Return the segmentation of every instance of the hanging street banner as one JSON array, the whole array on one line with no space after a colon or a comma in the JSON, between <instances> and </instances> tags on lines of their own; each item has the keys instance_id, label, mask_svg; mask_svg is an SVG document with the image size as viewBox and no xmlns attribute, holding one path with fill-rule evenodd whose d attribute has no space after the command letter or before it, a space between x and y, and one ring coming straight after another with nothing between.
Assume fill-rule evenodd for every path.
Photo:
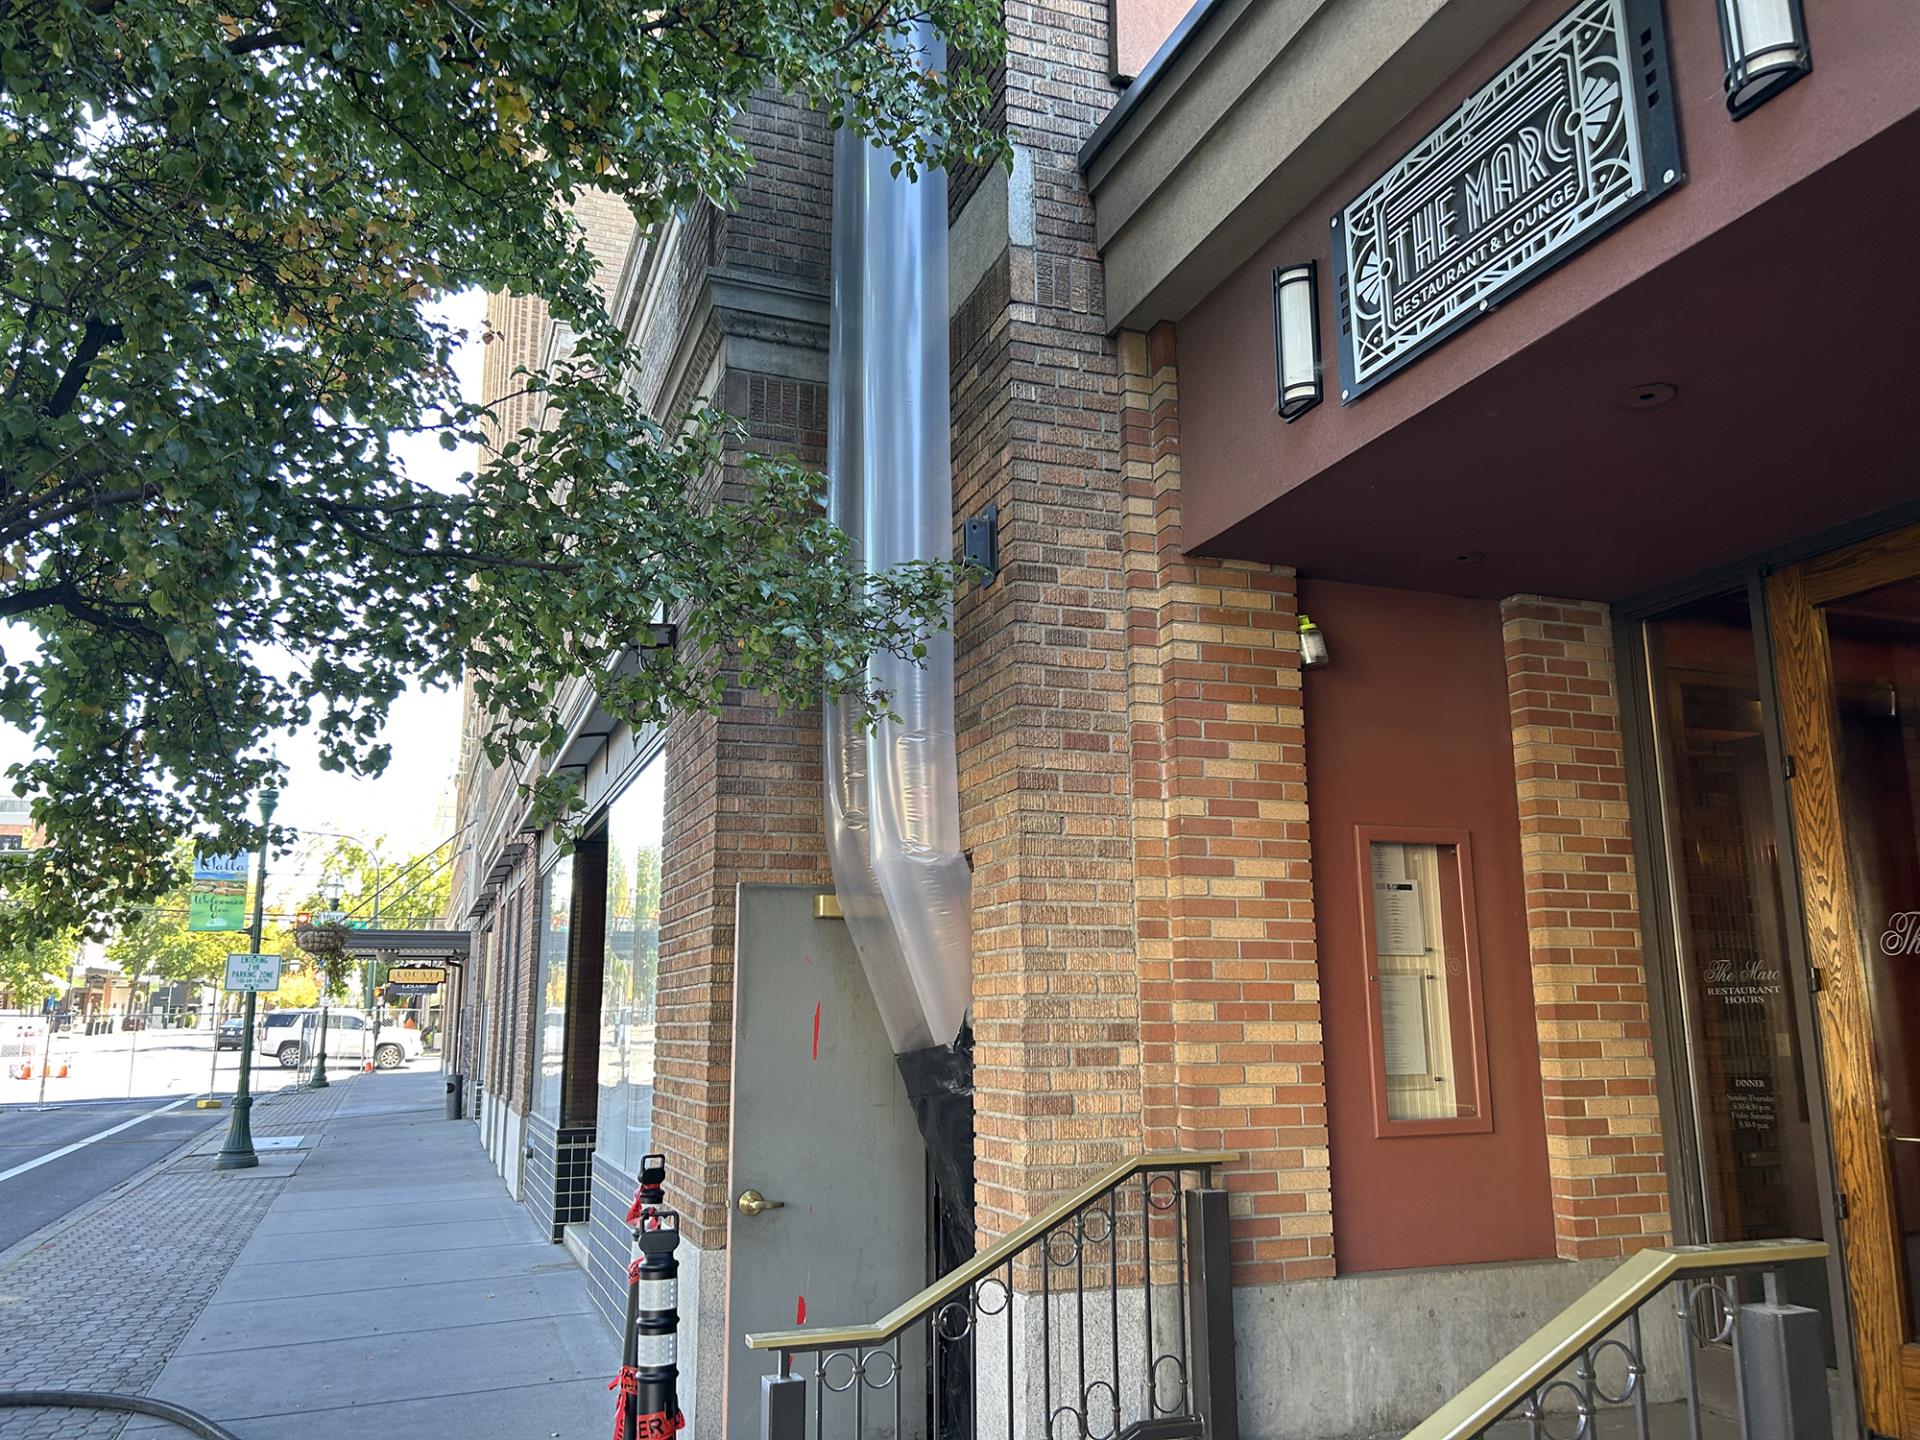
<instances>
[{"instance_id":1,"label":"hanging street banner","mask_svg":"<svg viewBox=\"0 0 1920 1440\"><path fill-rule=\"evenodd\" d=\"M1333 269L1343 403L1350 403L1683 181L1660 0L1582 0L1332 219Z\"/></svg>"},{"instance_id":2,"label":"hanging street banner","mask_svg":"<svg viewBox=\"0 0 1920 1440\"><path fill-rule=\"evenodd\" d=\"M196 852L193 870L187 928L191 932L241 931L247 927L246 894L249 857L243 853L220 855Z\"/></svg>"},{"instance_id":3,"label":"hanging street banner","mask_svg":"<svg viewBox=\"0 0 1920 1440\"><path fill-rule=\"evenodd\" d=\"M228 991L272 992L280 987L282 971L282 956L275 954L228 953L223 988Z\"/></svg>"}]
</instances>

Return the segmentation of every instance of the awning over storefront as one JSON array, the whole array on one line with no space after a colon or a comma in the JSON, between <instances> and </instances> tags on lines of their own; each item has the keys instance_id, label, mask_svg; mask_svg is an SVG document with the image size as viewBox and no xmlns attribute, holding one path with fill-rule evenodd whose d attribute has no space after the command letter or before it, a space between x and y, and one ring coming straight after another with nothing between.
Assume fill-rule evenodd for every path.
<instances>
[{"instance_id":1,"label":"awning over storefront","mask_svg":"<svg viewBox=\"0 0 1920 1440\"><path fill-rule=\"evenodd\" d=\"M1334 397L1293 428L1273 418L1269 376L1237 381L1222 371L1206 325L1181 326L1179 351L1188 535L1201 553L1286 563L1321 578L1493 597L1533 591L1611 600L1637 594L1914 499L1918 494L1911 436L1915 365L1904 346L1920 329L1920 294L1904 274L1920 215L1920 191L1891 178L1920 173L1920 115L1901 123L1650 271L1599 294L1572 319L1462 383L1451 348L1482 343L1498 319L1446 344L1343 412ZM1354 426L1369 406L1394 407L1397 420L1316 469L1304 461L1324 437L1305 434L1320 417ZM1658 207L1595 247L1588 259L1667 218ZM1571 267L1518 298L1516 311L1550 286L1580 283ZM1216 420L1238 415L1231 433Z\"/></svg>"}]
</instances>

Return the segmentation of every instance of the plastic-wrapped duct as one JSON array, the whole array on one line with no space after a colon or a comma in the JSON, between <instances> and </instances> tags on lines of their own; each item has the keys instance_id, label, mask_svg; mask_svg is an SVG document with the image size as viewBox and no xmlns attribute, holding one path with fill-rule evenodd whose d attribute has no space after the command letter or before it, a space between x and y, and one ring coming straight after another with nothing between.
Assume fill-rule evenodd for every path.
<instances>
[{"instance_id":1,"label":"plastic-wrapped duct","mask_svg":"<svg viewBox=\"0 0 1920 1440\"><path fill-rule=\"evenodd\" d=\"M830 468L835 505L854 503L844 470L858 465L859 539L864 563L877 571L909 560L950 558L952 535L949 421L946 180L942 172L913 181L891 174L893 156L842 131L836 143L834 184L833 333L830 342ZM922 663L876 655L869 678L890 694L896 717L864 735L835 709L827 715L828 827L837 888L895 1052L951 1043L964 1023L971 996L970 874L960 847L952 642L945 630L931 636ZM858 740L866 739L866 825L859 824ZM869 900L876 890L890 919L894 949L889 954ZM923 26L915 41L932 49L928 64L945 63L937 42ZM870 869L856 863L863 839Z\"/></svg>"},{"instance_id":2,"label":"plastic-wrapped duct","mask_svg":"<svg viewBox=\"0 0 1920 1440\"><path fill-rule=\"evenodd\" d=\"M823 717L825 748L826 835L837 896L896 1055L932 1043L872 866L869 821L868 738L856 703L844 700L827 703ZM836 133L832 202L832 267L829 345L830 388L828 438L829 516L860 548L863 538L861 409L864 397L857 381L863 347L860 279L865 210L863 186L842 180L859 169L868 142L848 128Z\"/></svg>"}]
</instances>

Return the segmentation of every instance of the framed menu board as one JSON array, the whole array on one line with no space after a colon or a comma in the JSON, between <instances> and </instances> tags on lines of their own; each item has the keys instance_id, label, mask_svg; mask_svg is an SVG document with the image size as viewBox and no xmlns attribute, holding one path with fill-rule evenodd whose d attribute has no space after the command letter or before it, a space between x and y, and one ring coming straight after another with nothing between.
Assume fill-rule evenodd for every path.
<instances>
[{"instance_id":1,"label":"framed menu board","mask_svg":"<svg viewBox=\"0 0 1920 1440\"><path fill-rule=\"evenodd\" d=\"M1363 958L1368 980L1369 1029L1375 1133L1378 1137L1491 1130L1470 841L1467 831L1361 825L1356 828L1357 857L1368 882L1362 918Z\"/></svg>"}]
</instances>

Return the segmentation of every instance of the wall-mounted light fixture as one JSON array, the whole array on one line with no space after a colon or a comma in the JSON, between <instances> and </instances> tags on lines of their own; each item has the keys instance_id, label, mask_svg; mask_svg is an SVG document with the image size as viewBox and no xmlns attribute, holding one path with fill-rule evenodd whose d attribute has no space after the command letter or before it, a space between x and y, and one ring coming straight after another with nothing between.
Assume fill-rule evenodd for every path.
<instances>
[{"instance_id":1,"label":"wall-mounted light fixture","mask_svg":"<svg viewBox=\"0 0 1920 1440\"><path fill-rule=\"evenodd\" d=\"M1719 0L1727 105L1733 120L1741 119L1810 71L1811 61L1801 0Z\"/></svg>"},{"instance_id":2,"label":"wall-mounted light fixture","mask_svg":"<svg viewBox=\"0 0 1920 1440\"><path fill-rule=\"evenodd\" d=\"M1278 414L1289 424L1323 399L1315 261L1274 269L1273 273Z\"/></svg>"},{"instance_id":3,"label":"wall-mounted light fixture","mask_svg":"<svg viewBox=\"0 0 1920 1440\"><path fill-rule=\"evenodd\" d=\"M1327 643L1324 635L1310 617L1303 613L1299 616L1298 627L1300 643L1301 663L1302 669L1314 669L1326 666L1330 659Z\"/></svg>"}]
</instances>

